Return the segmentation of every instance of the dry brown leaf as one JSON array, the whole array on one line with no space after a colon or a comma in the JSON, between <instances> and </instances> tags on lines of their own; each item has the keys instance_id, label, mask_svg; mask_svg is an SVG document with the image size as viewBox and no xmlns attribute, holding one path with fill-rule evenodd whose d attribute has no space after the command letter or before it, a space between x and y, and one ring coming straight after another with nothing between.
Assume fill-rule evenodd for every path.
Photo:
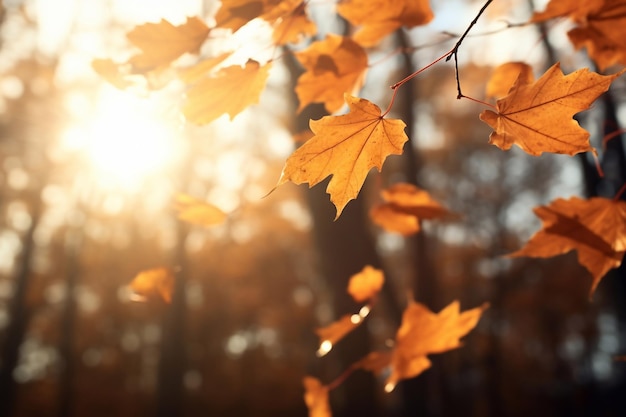
<instances>
[{"instance_id":1,"label":"dry brown leaf","mask_svg":"<svg viewBox=\"0 0 626 417\"><path fill-rule=\"evenodd\" d=\"M257 103L266 83L271 65L270 62L262 66L254 60L249 60L243 68L239 66L230 66L222 69L214 76L203 79L195 84L188 90L186 103L183 108L183 112L188 121L198 124L205 124L209 123L225 113L230 115L231 120L238 114L251 104Z\"/></svg>"},{"instance_id":2,"label":"dry brown leaf","mask_svg":"<svg viewBox=\"0 0 626 417\"><path fill-rule=\"evenodd\" d=\"M428 192L408 183L398 183L384 190L381 194L385 203L380 204L372 208L370 212L370 217L372 221L387 231L392 232L399 233L405 236L411 235L419 232L421 228L420 224L421 220L429 219L442 218L449 214L448 210L432 198Z\"/></svg>"},{"instance_id":3,"label":"dry brown leaf","mask_svg":"<svg viewBox=\"0 0 626 417\"><path fill-rule=\"evenodd\" d=\"M344 0L338 4L337 9L338 13L353 25L360 27L353 35L354 40L365 47L375 46L383 38L402 26L410 28L427 24L433 19L434 15L429 4L429 0L396 0L392 1L382 0Z\"/></svg>"},{"instance_id":4,"label":"dry brown leaf","mask_svg":"<svg viewBox=\"0 0 626 417\"><path fill-rule=\"evenodd\" d=\"M139 301L151 300L159 297L169 304L171 301L174 283L174 275L170 269L162 267L142 271L135 276L129 286L131 290L138 296L135 299Z\"/></svg>"},{"instance_id":5,"label":"dry brown leaf","mask_svg":"<svg viewBox=\"0 0 626 417\"><path fill-rule=\"evenodd\" d=\"M524 247L508 256L515 257L523 256L545 258L560 255L576 249L579 263L587 269L593 277L593 282L590 291L591 296L604 275L611 269L618 267L621 263L626 249L626 202L597 197L586 200L575 197L568 199L557 199L547 206L539 206L534 209L535 214L543 221L542 229L533 235Z\"/></svg>"},{"instance_id":6,"label":"dry brown leaf","mask_svg":"<svg viewBox=\"0 0 626 417\"><path fill-rule=\"evenodd\" d=\"M178 212L178 218L183 221L193 224L204 226L210 226L222 223L228 216L221 210L215 206L195 198L186 194L178 194L176 197L176 208Z\"/></svg>"},{"instance_id":7,"label":"dry brown leaf","mask_svg":"<svg viewBox=\"0 0 626 417\"><path fill-rule=\"evenodd\" d=\"M486 86L486 96L489 97L500 98L506 96L517 80L518 86L529 84L535 80L531 66L523 62L508 62L495 68Z\"/></svg>"},{"instance_id":8,"label":"dry brown leaf","mask_svg":"<svg viewBox=\"0 0 626 417\"><path fill-rule=\"evenodd\" d=\"M400 120L387 120L382 117L380 109L369 101L346 95L345 99L351 109L349 114L338 116L326 116L319 120L312 120L309 127L316 134L287 159L278 186L290 181L297 184L308 183L311 188L332 174L331 179L326 190L337 209L337 219L348 202L357 196L370 169L375 166L380 171L387 156L393 154L401 154L404 144L408 139L404 131L405 124Z\"/></svg>"},{"instance_id":9,"label":"dry brown leaf","mask_svg":"<svg viewBox=\"0 0 626 417\"><path fill-rule=\"evenodd\" d=\"M189 17L183 25L175 26L163 19L158 23L148 23L136 27L126 35L132 44L140 49L141 53L130 58L129 62L133 67L135 72L147 72L168 65L185 53L197 53L211 30L198 17Z\"/></svg>"},{"instance_id":10,"label":"dry brown leaf","mask_svg":"<svg viewBox=\"0 0 626 417\"><path fill-rule=\"evenodd\" d=\"M322 385L320 381L314 377L306 376L303 380L304 389L305 389L304 399L307 406L309 417L332 417L329 402L329 390L327 386Z\"/></svg>"},{"instance_id":11,"label":"dry brown leaf","mask_svg":"<svg viewBox=\"0 0 626 417\"><path fill-rule=\"evenodd\" d=\"M385 391L391 391L400 380L414 377L430 367L431 363L427 357L428 354L440 353L460 347L460 338L464 336L476 326L483 312L489 306L485 305L460 313L459 302L454 301L440 312L436 314L432 312L426 307L416 302L411 302L404 312L401 325L396 334L396 341L391 360L391 373L386 382Z\"/></svg>"},{"instance_id":12,"label":"dry brown leaf","mask_svg":"<svg viewBox=\"0 0 626 417\"><path fill-rule=\"evenodd\" d=\"M362 87L367 69L367 55L362 47L349 38L331 34L324 40L315 42L308 48L295 54L298 60L306 70L298 79L295 90L300 102L298 112L302 111L309 103L324 103L327 111L333 113L339 110L344 104L344 93L355 94Z\"/></svg>"},{"instance_id":13,"label":"dry brown leaf","mask_svg":"<svg viewBox=\"0 0 626 417\"><path fill-rule=\"evenodd\" d=\"M383 271L372 267L373 266L366 265L359 273L355 274L350 277L347 290L348 292L356 302L364 302L373 298L379 293L384 283L384 275Z\"/></svg>"},{"instance_id":14,"label":"dry brown leaf","mask_svg":"<svg viewBox=\"0 0 626 417\"><path fill-rule=\"evenodd\" d=\"M551 0L544 12L534 14L530 22L539 22L558 17L569 17L578 25L567 34L576 49L586 47L589 55L602 71L612 65L618 63L626 66L626 45L623 41L626 37L626 3L622 0L587 0L583 2L576 0Z\"/></svg>"},{"instance_id":15,"label":"dry brown leaf","mask_svg":"<svg viewBox=\"0 0 626 417\"><path fill-rule=\"evenodd\" d=\"M608 89L612 81L622 73L606 76L585 69L580 69L566 76L561 72L559 63L555 63L542 77L532 84L515 83L507 96L497 101L497 113L487 109L481 113L480 118L494 129L490 136L490 143L504 150L509 150L514 143L529 154L537 156L545 152L573 155L581 152L594 151L589 142L589 133L581 127L573 118L574 114L587 109L593 101Z\"/></svg>"}]
</instances>

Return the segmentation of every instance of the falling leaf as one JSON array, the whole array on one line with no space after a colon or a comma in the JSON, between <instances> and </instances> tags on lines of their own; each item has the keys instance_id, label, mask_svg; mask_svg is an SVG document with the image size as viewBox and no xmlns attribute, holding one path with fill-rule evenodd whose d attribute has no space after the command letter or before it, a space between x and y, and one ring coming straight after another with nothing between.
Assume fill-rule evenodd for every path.
<instances>
[{"instance_id":1,"label":"falling leaf","mask_svg":"<svg viewBox=\"0 0 626 417\"><path fill-rule=\"evenodd\" d=\"M290 181L297 184L308 183L311 188L330 175L331 179L326 190L337 209L336 219L340 216L346 204L357 196L370 169L375 166L380 171L387 156L391 154L401 154L403 146L408 139L404 131L405 124L400 120L384 119L379 108L369 101L345 94L345 99L350 109L349 114L338 116L328 116L310 122L310 127L315 136L294 152L287 160L278 185Z\"/></svg>"},{"instance_id":2,"label":"falling leaf","mask_svg":"<svg viewBox=\"0 0 626 417\"><path fill-rule=\"evenodd\" d=\"M198 17L189 17L183 25L175 26L163 19L158 23L148 23L136 27L126 35L132 44L140 49L141 53L130 58L129 63L139 72L146 72L169 64L185 53L197 53L211 30Z\"/></svg>"},{"instance_id":3,"label":"falling leaf","mask_svg":"<svg viewBox=\"0 0 626 417\"><path fill-rule=\"evenodd\" d=\"M188 120L197 124L207 124L225 113L230 115L231 120L248 106L258 102L261 93L264 88L269 75L270 63L262 66L254 60L249 60L243 68L239 66L230 66L222 69L214 76L206 78L198 82L188 90L186 103L183 108L183 113Z\"/></svg>"},{"instance_id":4,"label":"falling leaf","mask_svg":"<svg viewBox=\"0 0 626 417\"><path fill-rule=\"evenodd\" d=\"M179 213L178 218L183 221L193 224L204 226L209 226L219 224L225 220L227 216L224 212L215 206L207 203L185 194L178 194L176 197L176 208Z\"/></svg>"},{"instance_id":5,"label":"falling leaf","mask_svg":"<svg viewBox=\"0 0 626 417\"><path fill-rule=\"evenodd\" d=\"M307 376L303 379L303 383L305 390L304 399L309 413L309 417L331 417L332 415L329 403L329 390L327 386L322 385L320 381L313 377Z\"/></svg>"},{"instance_id":6,"label":"falling leaf","mask_svg":"<svg viewBox=\"0 0 626 417\"><path fill-rule=\"evenodd\" d=\"M536 232L522 249L509 255L513 257L526 256L544 258L560 255L576 249L579 263L587 269L593 277L593 281L590 292L591 297L602 278L609 270L617 267L621 264L626 248L626 202L597 197L586 200L573 197L567 200L563 199L557 199L547 206L541 206L534 209L535 214L543 221L542 230Z\"/></svg>"},{"instance_id":7,"label":"falling leaf","mask_svg":"<svg viewBox=\"0 0 626 417\"><path fill-rule=\"evenodd\" d=\"M626 64L626 45L623 41L626 37L626 3L622 0L588 0L584 2L568 0L552 0L544 12L534 14L530 22L539 22L558 17L569 17L578 25L567 34L576 49L586 47L590 56L602 71L615 63Z\"/></svg>"},{"instance_id":8,"label":"falling leaf","mask_svg":"<svg viewBox=\"0 0 626 417\"><path fill-rule=\"evenodd\" d=\"M266 13L271 11L275 7L280 4L282 0L221 0L222 4L215 17L216 21L216 26L222 28L230 28L233 32L236 31L250 21L261 16Z\"/></svg>"},{"instance_id":9,"label":"falling leaf","mask_svg":"<svg viewBox=\"0 0 626 417\"><path fill-rule=\"evenodd\" d=\"M142 271L136 275L129 285L130 289L137 295L136 299L141 301L158 298L162 298L165 302L170 303L172 296L174 281L173 273L167 268L162 267Z\"/></svg>"},{"instance_id":10,"label":"falling leaf","mask_svg":"<svg viewBox=\"0 0 626 417\"><path fill-rule=\"evenodd\" d=\"M517 79L519 86L532 83L534 79L532 68L531 66L523 62L509 62L496 67L489 80L486 87L486 93L487 97L491 97L500 98L506 96Z\"/></svg>"},{"instance_id":11,"label":"falling leaf","mask_svg":"<svg viewBox=\"0 0 626 417\"><path fill-rule=\"evenodd\" d=\"M405 183L398 183L381 192L382 196L385 202L374 207L370 212L370 216L373 221L387 231L399 233L406 236L417 233L421 229L420 221L426 219L442 218L449 214L448 210L442 206L431 197L429 193L411 184Z\"/></svg>"},{"instance_id":12,"label":"falling leaf","mask_svg":"<svg viewBox=\"0 0 626 417\"><path fill-rule=\"evenodd\" d=\"M334 345L349 333L361 324L370 311L370 306L365 306L360 309L359 314L351 314L345 315L338 320L325 327L316 329L316 333L320 340L320 346L318 350L318 356L323 356L331 350Z\"/></svg>"},{"instance_id":13,"label":"falling leaf","mask_svg":"<svg viewBox=\"0 0 626 417\"><path fill-rule=\"evenodd\" d=\"M396 341L391 360L391 373L386 382L385 391L391 391L400 380L415 377L431 366L427 354L440 353L460 347L460 338L464 336L476 326L483 312L489 306L485 305L460 313L459 301L454 301L440 312L436 314L432 312L426 307L416 302L411 302L404 312L401 325L396 334Z\"/></svg>"},{"instance_id":14,"label":"falling leaf","mask_svg":"<svg viewBox=\"0 0 626 417\"><path fill-rule=\"evenodd\" d=\"M376 374L381 374L385 369L391 365L392 351L375 351L370 353L360 360L353 364L352 369L361 369L372 372Z\"/></svg>"},{"instance_id":15,"label":"falling leaf","mask_svg":"<svg viewBox=\"0 0 626 417\"><path fill-rule=\"evenodd\" d=\"M324 103L326 110L330 113L337 112L344 104L344 93L355 94L362 86L367 68L367 55L362 47L349 38L331 34L324 40L315 42L308 48L295 54L298 60L306 70L298 79L295 90L300 102L298 112L302 111L308 104L315 102Z\"/></svg>"},{"instance_id":16,"label":"falling leaf","mask_svg":"<svg viewBox=\"0 0 626 417\"><path fill-rule=\"evenodd\" d=\"M366 47L374 46L383 38L402 26L410 28L427 24L433 19L434 15L429 4L429 0L396 0L392 1L382 0L344 0L338 4L337 9L338 13L352 24L359 27L353 37L355 41Z\"/></svg>"},{"instance_id":17,"label":"falling leaf","mask_svg":"<svg viewBox=\"0 0 626 417\"><path fill-rule=\"evenodd\" d=\"M305 36L314 36L317 32L317 28L314 22L310 20L306 13L306 2L299 0L284 0L274 10L274 16L269 16L271 18L275 16L274 21L273 40L278 45L284 45L288 43L294 43L298 42ZM263 16L264 19L268 19L268 16Z\"/></svg>"},{"instance_id":18,"label":"falling leaf","mask_svg":"<svg viewBox=\"0 0 626 417\"><path fill-rule=\"evenodd\" d=\"M582 152L595 151L589 143L589 133L572 118L575 114L588 108L594 100L608 89L612 81L622 73L606 76L591 72L586 68L578 70L566 76L561 72L559 63L555 63L542 77L532 84L515 83L507 96L497 101L497 113L487 109L481 113L480 118L495 130L490 134L490 143L506 151L515 143L527 153L537 156L544 152L560 153L572 155Z\"/></svg>"},{"instance_id":19,"label":"falling leaf","mask_svg":"<svg viewBox=\"0 0 626 417\"><path fill-rule=\"evenodd\" d=\"M372 267L368 265L364 267L362 271L350 277L347 290L348 292L356 302L363 302L371 299L378 294L382 287L384 282L384 276L383 271Z\"/></svg>"},{"instance_id":20,"label":"falling leaf","mask_svg":"<svg viewBox=\"0 0 626 417\"><path fill-rule=\"evenodd\" d=\"M122 71L123 64L118 64L109 59L94 59L91 64L91 65L95 72L107 81L119 89L123 90L133 85L134 85L130 73L130 68L126 71Z\"/></svg>"},{"instance_id":21,"label":"falling leaf","mask_svg":"<svg viewBox=\"0 0 626 417\"><path fill-rule=\"evenodd\" d=\"M192 84L200 80L206 76L227 58L231 55L231 52L226 52L211 58L205 59L193 66L179 70L179 74L178 75L181 80L187 84Z\"/></svg>"}]
</instances>

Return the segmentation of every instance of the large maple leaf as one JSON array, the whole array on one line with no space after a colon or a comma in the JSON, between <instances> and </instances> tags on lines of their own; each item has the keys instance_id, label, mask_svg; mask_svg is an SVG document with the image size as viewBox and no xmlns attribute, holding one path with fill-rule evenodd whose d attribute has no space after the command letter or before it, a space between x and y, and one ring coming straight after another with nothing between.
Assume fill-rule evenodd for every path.
<instances>
[{"instance_id":1,"label":"large maple leaf","mask_svg":"<svg viewBox=\"0 0 626 417\"><path fill-rule=\"evenodd\" d=\"M211 30L198 17L189 17L184 24L176 26L163 19L158 23L148 23L136 27L127 34L128 40L135 46L140 49L141 53L130 58L129 62L134 68L136 72L143 72L167 65L185 53L197 53Z\"/></svg>"},{"instance_id":2,"label":"large maple leaf","mask_svg":"<svg viewBox=\"0 0 626 417\"><path fill-rule=\"evenodd\" d=\"M346 94L345 99L350 109L350 113L339 116L326 116L319 120L311 120L310 127L315 135L292 154L287 160L278 185L291 181L297 184L308 183L311 188L332 174L332 177L326 189L337 210L336 218L338 218L348 202L357 196L370 169L375 167L380 171L387 156L393 154L401 154L403 146L408 139L404 131L405 123L400 120L384 119L378 106L366 100L351 96Z\"/></svg>"},{"instance_id":3,"label":"large maple leaf","mask_svg":"<svg viewBox=\"0 0 626 417\"><path fill-rule=\"evenodd\" d=\"M225 113L230 115L231 120L248 106L258 102L261 93L264 88L269 75L270 63L261 66L257 61L249 60L244 67L234 65L222 69L213 76L205 78L195 84L188 90L186 103L183 107L183 112L188 121L198 124L207 124Z\"/></svg>"},{"instance_id":4,"label":"large maple leaf","mask_svg":"<svg viewBox=\"0 0 626 417\"><path fill-rule=\"evenodd\" d=\"M539 22L558 17L569 17L578 25L567 34L576 49L586 47L590 56L602 70L616 63L626 64L626 44L624 40L626 36L626 2L622 0L587 0L583 2L576 0L551 0L544 12L536 13L532 16L531 22Z\"/></svg>"},{"instance_id":5,"label":"large maple leaf","mask_svg":"<svg viewBox=\"0 0 626 417\"><path fill-rule=\"evenodd\" d=\"M361 88L364 80L368 64L367 55L362 47L349 38L331 34L324 40L316 42L306 49L294 55L306 70L298 79L295 91L300 101L298 112L309 104L315 102L323 102L329 114L339 110L344 104L344 93L355 94L357 90Z\"/></svg>"},{"instance_id":6,"label":"large maple leaf","mask_svg":"<svg viewBox=\"0 0 626 417\"><path fill-rule=\"evenodd\" d=\"M583 68L565 76L560 69L559 63L555 63L540 79L533 83L526 83L525 78L519 77L507 96L497 101L497 113L490 110L483 111L479 118L494 129L490 136L490 142L504 150L510 149L512 145L516 144L527 153L537 156L544 152L559 153L573 155L577 153L594 150L589 143L589 133L573 119L574 114L587 109L593 101L608 89L612 81L622 73L604 76Z\"/></svg>"},{"instance_id":7,"label":"large maple leaf","mask_svg":"<svg viewBox=\"0 0 626 417\"><path fill-rule=\"evenodd\" d=\"M626 202L597 197L586 200L573 197L567 200L563 199L557 199L547 206L539 206L534 209L535 214L543 221L542 229L533 235L524 247L508 256L515 257L523 256L545 258L560 255L576 249L579 263L587 269L593 277L593 281L590 291L591 296L604 275L611 269L618 267L621 263L626 249Z\"/></svg>"},{"instance_id":8,"label":"large maple leaf","mask_svg":"<svg viewBox=\"0 0 626 417\"><path fill-rule=\"evenodd\" d=\"M421 230L420 221L426 219L432 219L445 217L449 213L448 210L432 198L428 192L408 183L397 183L387 189L383 190L381 194L385 202L377 205L370 210L370 217L372 221L388 231L398 233L407 236L417 233Z\"/></svg>"},{"instance_id":9,"label":"large maple leaf","mask_svg":"<svg viewBox=\"0 0 626 417\"><path fill-rule=\"evenodd\" d=\"M429 4L429 0L344 0L338 4L337 9L338 13L352 24L360 28L353 35L356 42L366 47L374 46L385 36L404 26L409 28L429 23L434 16Z\"/></svg>"}]
</instances>

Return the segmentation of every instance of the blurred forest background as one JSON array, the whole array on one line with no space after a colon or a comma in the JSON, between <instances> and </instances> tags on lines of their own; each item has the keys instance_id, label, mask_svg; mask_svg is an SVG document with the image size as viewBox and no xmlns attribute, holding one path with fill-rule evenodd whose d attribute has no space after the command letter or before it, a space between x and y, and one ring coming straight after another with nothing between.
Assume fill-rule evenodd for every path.
<instances>
[{"instance_id":1,"label":"blurred forest background","mask_svg":"<svg viewBox=\"0 0 626 417\"><path fill-rule=\"evenodd\" d=\"M350 364L394 336L409 293L436 312L457 298L465 310L489 302L491 306L460 349L432 357L432 369L385 394L382 381L358 370L330 395L334 416L617 416L626 413L626 363L615 358L626 353L626 280L624 268L610 272L589 301L590 277L571 254L546 260L502 258L504 254L517 250L540 225L531 209L558 197L602 195L612 197L626 180L626 162L621 138L612 139L600 157L607 177L600 179L589 158L548 155L533 158L515 149L505 152L486 144L490 129L477 118L483 106L468 100L457 100L453 62L437 64L404 87L391 115L406 121L410 143L402 157L389 157L382 174L371 175L357 201L351 202L337 222L323 184L311 190L286 184L264 199L278 179L285 160L296 145L292 135L323 115L321 107L310 106L299 116L292 85L302 69L288 56L276 61L261 101L231 121L224 117L204 128L185 124L179 112L183 85L174 82L157 91L119 91L98 77L91 68L92 58L127 57L132 52L124 36L134 25L165 18L177 24L189 16L200 16L210 22L220 3L215 0L4 0L0 26L0 416L306 416L301 379L307 374L331 382ZM583 66L594 67L583 52L574 52L564 34L568 23L506 28L507 23L525 22L546 1L495 0L461 48L460 74L465 94L481 99L493 66L516 59L530 62L539 74L558 59L566 73ZM436 19L427 26L393 34L369 53L371 66L362 96L384 107L390 98L389 86L449 50L484 2L445 0L431 2ZM461 218L454 221L425 224L422 234L408 239L373 227L366 214L383 188L400 180L421 185ZM384 295L364 324L321 359L314 330L358 309L345 290L349 277L369 264L386 270ZM610 92L579 118L598 148L604 134L626 125L626 85L618 79ZM127 285L139 271L163 266L177 270L173 302L136 302ZM208 229L178 222L172 201L179 191L207 200L232 214L225 223ZM348 30L333 12L334 2L312 0L308 7L320 30L319 37ZM224 48L263 52L263 25L253 22ZM408 46L412 48L389 57L389 51Z\"/></svg>"}]
</instances>

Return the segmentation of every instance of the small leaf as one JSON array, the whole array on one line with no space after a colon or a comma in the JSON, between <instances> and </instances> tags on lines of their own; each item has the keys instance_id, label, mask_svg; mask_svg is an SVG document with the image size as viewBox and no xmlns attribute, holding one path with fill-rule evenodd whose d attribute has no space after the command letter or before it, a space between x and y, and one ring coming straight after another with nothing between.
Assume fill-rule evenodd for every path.
<instances>
[{"instance_id":1,"label":"small leaf","mask_svg":"<svg viewBox=\"0 0 626 417\"><path fill-rule=\"evenodd\" d=\"M364 302L373 298L378 294L382 287L384 282L384 276L383 271L372 267L368 265L364 267L362 271L350 277L347 290L348 292L356 302Z\"/></svg>"},{"instance_id":2,"label":"small leaf","mask_svg":"<svg viewBox=\"0 0 626 417\"><path fill-rule=\"evenodd\" d=\"M369 101L346 95L345 98L350 108L350 113L339 116L326 116L319 120L311 120L310 127L315 135L291 155L287 160L278 185L289 181L299 184L307 182L311 188L330 175L331 179L326 190L337 209L336 219L340 216L346 204L357 196L370 169L375 166L380 171L387 156L391 154L401 154L404 144L408 139L404 131L405 124L400 120L387 120L382 117L380 109Z\"/></svg>"},{"instance_id":3,"label":"small leaf","mask_svg":"<svg viewBox=\"0 0 626 417\"><path fill-rule=\"evenodd\" d=\"M274 42L278 45L284 45L288 43L295 43L300 41L305 36L314 36L317 32L317 28L314 22L310 20L306 13L306 2L299 0L283 0L275 10L273 38ZM264 19L268 19L268 16L264 16Z\"/></svg>"},{"instance_id":4,"label":"small leaf","mask_svg":"<svg viewBox=\"0 0 626 417\"><path fill-rule=\"evenodd\" d=\"M533 235L524 247L508 256L513 257L526 256L544 258L560 255L576 249L579 263L587 269L594 278L590 292L591 297L603 277L608 271L621 265L626 248L626 202L597 197L586 200L575 197L568 199L557 199L547 206L541 206L534 209L535 213L543 222L542 229Z\"/></svg>"},{"instance_id":5,"label":"small leaf","mask_svg":"<svg viewBox=\"0 0 626 417\"><path fill-rule=\"evenodd\" d=\"M497 113L487 109L481 113L479 118L494 129L490 136L490 143L504 150L509 150L514 143L529 154L537 156L545 152L560 153L572 155L582 152L595 151L589 143L589 133L581 127L573 118L574 114L587 109L593 101L608 89L612 81L622 73L606 76L591 72L587 69L580 69L566 76L561 72L559 64L555 63L542 77L532 84L525 84L518 82L513 86L507 96L497 101Z\"/></svg>"},{"instance_id":6,"label":"small leaf","mask_svg":"<svg viewBox=\"0 0 626 417\"><path fill-rule=\"evenodd\" d=\"M204 226L210 226L222 223L228 216L221 210L215 206L207 203L185 194L180 194L176 196L176 208L179 213L178 218L183 221L193 224Z\"/></svg>"},{"instance_id":7,"label":"small leaf","mask_svg":"<svg viewBox=\"0 0 626 417\"><path fill-rule=\"evenodd\" d=\"M327 386L322 385L320 381L313 377L307 376L303 379L303 383L305 390L304 399L309 412L308 417L332 417L329 402L329 390Z\"/></svg>"},{"instance_id":8,"label":"small leaf","mask_svg":"<svg viewBox=\"0 0 626 417\"><path fill-rule=\"evenodd\" d=\"M96 73L117 88L123 90L135 84L132 80L132 76L130 74L130 67L127 72L122 69L125 64L118 64L110 59L93 59L91 65Z\"/></svg>"},{"instance_id":9,"label":"small leaf","mask_svg":"<svg viewBox=\"0 0 626 417\"><path fill-rule=\"evenodd\" d=\"M306 70L298 79L295 90L300 102L298 112L302 111L308 104L318 102L324 103L327 111L333 113L339 110L344 104L344 93L355 94L362 86L367 68L367 55L362 47L349 38L331 34L324 40L315 42L306 49L295 54L298 60Z\"/></svg>"},{"instance_id":10,"label":"small leaf","mask_svg":"<svg viewBox=\"0 0 626 417\"><path fill-rule=\"evenodd\" d=\"M167 268L161 267L142 271L136 275L129 285L130 289L139 297L135 298L140 301L160 298L166 302L170 304L172 296L174 281L173 273Z\"/></svg>"},{"instance_id":11,"label":"small leaf","mask_svg":"<svg viewBox=\"0 0 626 417\"><path fill-rule=\"evenodd\" d=\"M238 114L250 105L258 102L269 75L270 63L262 66L254 60L249 60L243 68L239 66L231 66L221 69L215 76L204 79L198 82L189 89L186 102L183 108L184 115L190 121L197 124L204 124L209 123L225 113L230 115L231 120Z\"/></svg>"}]
</instances>

